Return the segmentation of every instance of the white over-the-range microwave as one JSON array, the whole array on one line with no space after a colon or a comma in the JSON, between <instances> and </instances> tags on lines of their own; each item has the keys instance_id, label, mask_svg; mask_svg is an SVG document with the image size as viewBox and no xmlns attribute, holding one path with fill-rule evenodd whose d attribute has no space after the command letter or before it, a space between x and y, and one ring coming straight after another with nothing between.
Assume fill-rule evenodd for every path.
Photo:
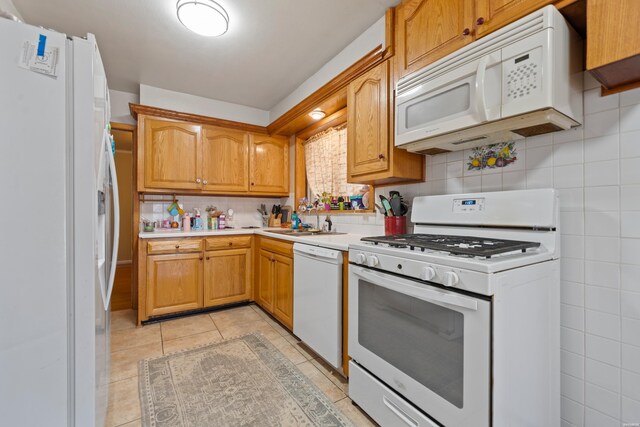
<instances>
[{"instance_id":1,"label":"white over-the-range microwave","mask_svg":"<svg viewBox=\"0 0 640 427\"><path fill-rule=\"evenodd\" d=\"M395 145L413 152L435 154L439 152L461 150L491 143L503 142L570 128L582 123L582 98L583 84L582 41L554 6L547 6L475 42L416 72L402 78L397 82L395 103L396 121Z\"/></svg>"}]
</instances>

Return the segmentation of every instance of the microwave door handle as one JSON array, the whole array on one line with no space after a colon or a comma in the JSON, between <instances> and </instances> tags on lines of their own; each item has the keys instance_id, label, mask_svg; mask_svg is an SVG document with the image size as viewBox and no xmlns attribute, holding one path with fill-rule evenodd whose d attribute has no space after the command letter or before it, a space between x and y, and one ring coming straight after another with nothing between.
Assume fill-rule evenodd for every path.
<instances>
[{"instance_id":1,"label":"microwave door handle","mask_svg":"<svg viewBox=\"0 0 640 427\"><path fill-rule=\"evenodd\" d=\"M410 281L390 277L390 276L366 270L361 267L353 267L353 273L375 285L409 296L414 297L427 302L445 304L475 311L479 308L476 300L469 298L426 288L416 285Z\"/></svg>"},{"instance_id":2,"label":"microwave door handle","mask_svg":"<svg viewBox=\"0 0 640 427\"><path fill-rule=\"evenodd\" d=\"M475 90L476 88L476 109L480 117L481 122L485 122L488 121L488 115L486 103L485 93L486 71L487 66L488 62L488 57L486 56L479 60L476 75Z\"/></svg>"}]
</instances>

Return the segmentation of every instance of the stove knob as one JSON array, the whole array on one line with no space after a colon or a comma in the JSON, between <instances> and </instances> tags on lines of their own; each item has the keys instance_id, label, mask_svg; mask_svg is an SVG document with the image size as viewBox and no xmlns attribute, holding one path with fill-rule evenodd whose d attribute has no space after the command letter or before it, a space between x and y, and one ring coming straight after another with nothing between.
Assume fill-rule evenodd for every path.
<instances>
[{"instance_id":1,"label":"stove knob","mask_svg":"<svg viewBox=\"0 0 640 427\"><path fill-rule=\"evenodd\" d=\"M379 261L377 257L372 255L373 256L368 257L367 261L367 265L370 267L374 267L378 265L379 263Z\"/></svg>"},{"instance_id":2,"label":"stove knob","mask_svg":"<svg viewBox=\"0 0 640 427\"><path fill-rule=\"evenodd\" d=\"M364 264L366 260L365 254L359 253L357 255L356 253L355 260L356 264Z\"/></svg>"},{"instance_id":3,"label":"stove knob","mask_svg":"<svg viewBox=\"0 0 640 427\"><path fill-rule=\"evenodd\" d=\"M448 287L451 287L456 285L459 281L458 275L454 272L445 272L444 275L444 282L443 284Z\"/></svg>"},{"instance_id":4,"label":"stove knob","mask_svg":"<svg viewBox=\"0 0 640 427\"><path fill-rule=\"evenodd\" d=\"M435 270L431 267L424 267L422 270L422 279L428 281L434 278L436 274Z\"/></svg>"}]
</instances>

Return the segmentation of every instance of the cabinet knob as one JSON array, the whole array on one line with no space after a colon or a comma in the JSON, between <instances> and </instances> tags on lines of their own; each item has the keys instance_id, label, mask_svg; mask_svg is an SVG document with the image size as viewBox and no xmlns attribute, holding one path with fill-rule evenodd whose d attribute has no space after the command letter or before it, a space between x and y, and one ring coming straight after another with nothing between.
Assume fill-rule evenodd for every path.
<instances>
[{"instance_id":1,"label":"cabinet knob","mask_svg":"<svg viewBox=\"0 0 640 427\"><path fill-rule=\"evenodd\" d=\"M483 25L485 23L485 19L482 17L478 17L476 21L476 25Z\"/></svg>"},{"instance_id":2,"label":"cabinet knob","mask_svg":"<svg viewBox=\"0 0 640 427\"><path fill-rule=\"evenodd\" d=\"M203 260L203 257L198 258L201 260Z\"/></svg>"},{"instance_id":3,"label":"cabinet knob","mask_svg":"<svg viewBox=\"0 0 640 427\"><path fill-rule=\"evenodd\" d=\"M251 182L251 186L254 186L255 185L254 182Z\"/></svg>"},{"instance_id":4,"label":"cabinet knob","mask_svg":"<svg viewBox=\"0 0 640 427\"><path fill-rule=\"evenodd\" d=\"M204 186L205 184L206 186L208 182L205 178L203 181Z\"/></svg>"},{"instance_id":5,"label":"cabinet knob","mask_svg":"<svg viewBox=\"0 0 640 427\"><path fill-rule=\"evenodd\" d=\"M201 183L201 179L199 178L198 178L196 179L196 183L199 183L197 184Z\"/></svg>"},{"instance_id":6,"label":"cabinet knob","mask_svg":"<svg viewBox=\"0 0 640 427\"><path fill-rule=\"evenodd\" d=\"M383 159L385 158L384 154L379 154L378 158L382 160Z\"/></svg>"},{"instance_id":7,"label":"cabinet knob","mask_svg":"<svg viewBox=\"0 0 640 427\"><path fill-rule=\"evenodd\" d=\"M463 36L467 36L470 35L470 30L469 28L465 28L462 33Z\"/></svg>"},{"instance_id":8,"label":"cabinet knob","mask_svg":"<svg viewBox=\"0 0 640 427\"><path fill-rule=\"evenodd\" d=\"M206 257L206 260L210 260L210 257Z\"/></svg>"},{"instance_id":9,"label":"cabinet knob","mask_svg":"<svg viewBox=\"0 0 640 427\"><path fill-rule=\"evenodd\" d=\"M175 248L178 249L179 249L179 245L176 245Z\"/></svg>"},{"instance_id":10,"label":"cabinet knob","mask_svg":"<svg viewBox=\"0 0 640 427\"><path fill-rule=\"evenodd\" d=\"M234 244L231 242L229 242L228 245L231 246Z\"/></svg>"}]
</instances>

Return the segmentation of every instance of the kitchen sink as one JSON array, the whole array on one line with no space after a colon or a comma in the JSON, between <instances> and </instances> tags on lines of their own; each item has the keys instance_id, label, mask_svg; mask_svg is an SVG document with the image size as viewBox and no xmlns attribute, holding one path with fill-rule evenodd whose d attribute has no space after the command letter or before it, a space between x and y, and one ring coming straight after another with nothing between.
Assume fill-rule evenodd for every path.
<instances>
[{"instance_id":1,"label":"kitchen sink","mask_svg":"<svg viewBox=\"0 0 640 427\"><path fill-rule=\"evenodd\" d=\"M311 236L332 235L342 235L347 233L336 232L316 231L301 230L287 229L283 229L281 230L264 230L270 233L286 235L297 236Z\"/></svg>"}]
</instances>

